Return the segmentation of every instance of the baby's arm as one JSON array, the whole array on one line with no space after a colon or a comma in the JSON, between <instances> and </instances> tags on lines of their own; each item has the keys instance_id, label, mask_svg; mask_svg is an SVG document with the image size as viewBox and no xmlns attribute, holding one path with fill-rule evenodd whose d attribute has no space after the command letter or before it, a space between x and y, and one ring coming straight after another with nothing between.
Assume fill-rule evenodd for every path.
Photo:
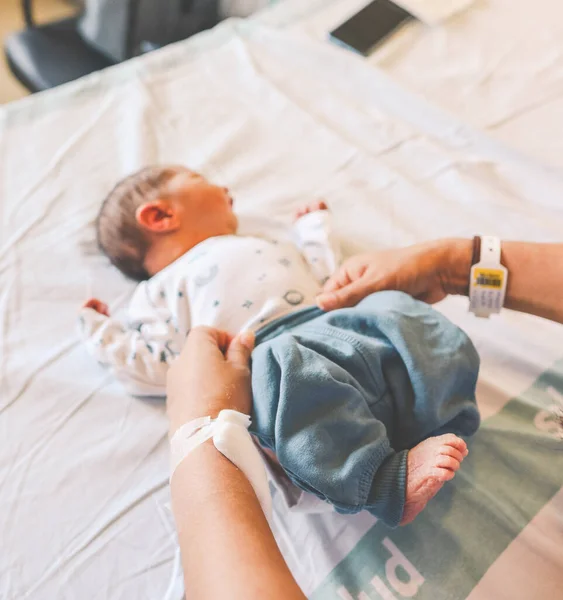
<instances>
[{"instance_id":1,"label":"baby's arm","mask_svg":"<svg viewBox=\"0 0 563 600\"><path fill-rule=\"evenodd\" d=\"M107 306L98 300L89 300L80 311L80 331L90 353L103 365L108 367L130 394L141 396L164 396L168 368L175 356L175 352L170 347L175 335L175 331L171 321L165 322L153 320L145 323L137 329L125 326L119 321L110 317Z\"/></svg>"},{"instance_id":2,"label":"baby's arm","mask_svg":"<svg viewBox=\"0 0 563 600\"><path fill-rule=\"evenodd\" d=\"M316 279L322 284L333 274L339 265L341 258L340 244L336 238L332 229L332 215L324 201L316 201L297 212L294 227L296 242Z\"/></svg>"}]
</instances>

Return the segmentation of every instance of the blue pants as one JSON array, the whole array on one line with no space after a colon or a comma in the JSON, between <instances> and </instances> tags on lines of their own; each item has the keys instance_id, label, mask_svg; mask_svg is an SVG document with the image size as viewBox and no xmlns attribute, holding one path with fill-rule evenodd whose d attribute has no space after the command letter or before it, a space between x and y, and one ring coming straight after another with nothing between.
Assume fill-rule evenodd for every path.
<instances>
[{"instance_id":1,"label":"blue pants","mask_svg":"<svg viewBox=\"0 0 563 600\"><path fill-rule=\"evenodd\" d=\"M295 484L329 502L340 512L353 513L366 509L392 527L400 522L404 509L407 451L425 438L447 432L470 436L478 429L480 419L475 400L475 389L479 366L479 357L469 338L446 318L425 304L399 292L381 292L368 297L355 307L324 313L316 309L307 309L269 326L267 331L260 332L252 360L252 381L254 402L252 431L266 447L274 450L281 465Z\"/></svg>"}]
</instances>

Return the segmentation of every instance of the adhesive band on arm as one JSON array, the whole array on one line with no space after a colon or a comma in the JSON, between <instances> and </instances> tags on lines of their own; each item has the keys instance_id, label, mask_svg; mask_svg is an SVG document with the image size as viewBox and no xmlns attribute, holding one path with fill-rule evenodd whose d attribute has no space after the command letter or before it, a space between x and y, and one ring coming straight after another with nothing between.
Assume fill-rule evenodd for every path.
<instances>
[{"instance_id":1,"label":"adhesive band on arm","mask_svg":"<svg viewBox=\"0 0 563 600\"><path fill-rule=\"evenodd\" d=\"M488 318L491 314L499 313L504 304L508 278L508 271L501 263L501 242L499 238L491 236L481 236L479 263L473 265L470 272L470 284L469 289L470 305L469 310L479 317Z\"/></svg>"},{"instance_id":2,"label":"adhesive band on arm","mask_svg":"<svg viewBox=\"0 0 563 600\"><path fill-rule=\"evenodd\" d=\"M216 419L204 417L188 422L178 429L171 440L171 480L178 465L196 448L211 438L217 450L222 454L244 473L255 492L263 511L268 519L271 514L271 498L266 471L259 452L254 443L248 430L251 420L249 416L234 410L222 410Z\"/></svg>"}]
</instances>

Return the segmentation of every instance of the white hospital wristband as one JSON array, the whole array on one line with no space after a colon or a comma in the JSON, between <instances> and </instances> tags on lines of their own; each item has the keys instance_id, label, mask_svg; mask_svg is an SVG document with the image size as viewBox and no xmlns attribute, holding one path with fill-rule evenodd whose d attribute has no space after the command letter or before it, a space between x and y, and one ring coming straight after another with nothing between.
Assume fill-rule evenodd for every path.
<instances>
[{"instance_id":1,"label":"white hospital wristband","mask_svg":"<svg viewBox=\"0 0 563 600\"><path fill-rule=\"evenodd\" d=\"M469 310L479 317L489 318L491 314L500 312L504 304L508 278L508 271L501 263L501 242L499 238L491 236L481 236L479 263L473 265L470 272L470 282L469 291L470 305Z\"/></svg>"},{"instance_id":2,"label":"white hospital wristband","mask_svg":"<svg viewBox=\"0 0 563 600\"><path fill-rule=\"evenodd\" d=\"M171 480L178 465L195 449L206 441L212 438L216 449L242 471L249 481L255 492L263 511L268 519L271 514L271 498L266 471L259 452L248 431L251 421L249 416L234 410L222 410L215 420L208 416L193 420L183 425L176 431L171 440Z\"/></svg>"}]
</instances>

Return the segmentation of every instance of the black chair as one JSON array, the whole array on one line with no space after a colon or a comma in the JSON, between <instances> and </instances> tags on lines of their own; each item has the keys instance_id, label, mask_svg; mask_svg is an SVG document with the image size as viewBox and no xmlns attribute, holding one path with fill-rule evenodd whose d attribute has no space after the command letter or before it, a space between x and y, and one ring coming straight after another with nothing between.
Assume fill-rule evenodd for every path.
<instances>
[{"instance_id":1,"label":"black chair","mask_svg":"<svg viewBox=\"0 0 563 600\"><path fill-rule=\"evenodd\" d=\"M22 8L27 28L12 35L5 40L5 52L8 64L15 77L28 89L33 93L45 90L71 81L116 63L92 47L83 39L78 30L78 17L71 18L43 25L35 25L32 14L32 0L22 0Z\"/></svg>"}]
</instances>

